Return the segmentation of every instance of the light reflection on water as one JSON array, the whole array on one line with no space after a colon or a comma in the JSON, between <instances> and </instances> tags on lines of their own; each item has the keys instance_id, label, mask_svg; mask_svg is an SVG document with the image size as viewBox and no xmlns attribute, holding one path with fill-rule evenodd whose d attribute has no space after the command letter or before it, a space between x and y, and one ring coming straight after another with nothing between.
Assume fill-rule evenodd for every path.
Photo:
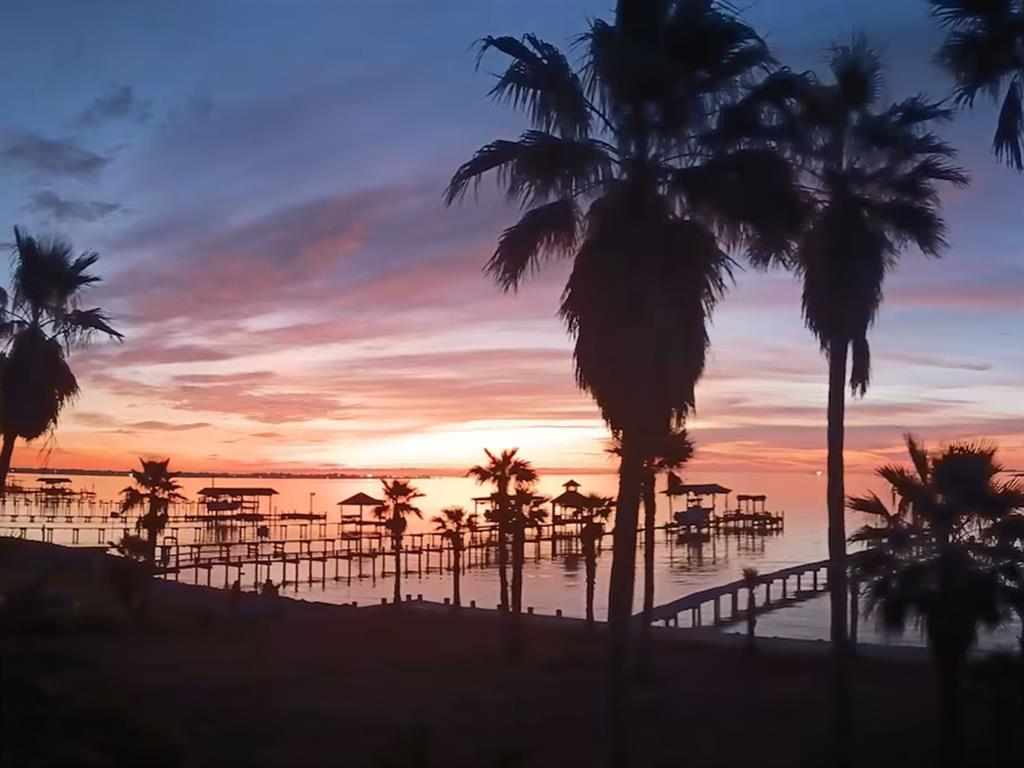
<instances>
[{"instance_id":1,"label":"light reflection on water","mask_svg":"<svg viewBox=\"0 0 1024 768\"><path fill-rule=\"evenodd\" d=\"M808 473L735 473L729 476L687 472L686 482L720 482L739 493L767 493L769 509L786 511L784 533L720 537L697 546L670 540L662 530L656 534L655 601L657 605L690 593L738 579L744 567L754 567L763 573L826 558L825 479ZM585 595L584 564L578 552L552 555L550 543L527 545L523 593L524 605L550 615L560 608L566 616L583 616ZM339 518L338 501L361 490L379 497L380 481L372 479L340 480L186 478L181 481L185 497L194 499L197 491L204 486L270 486L279 491L273 502L276 511L308 511L311 497L313 508L335 523ZM325 585L306 583L305 565L300 572L300 584L288 584L282 593L299 598L338 603L373 603L391 595L392 579L369 578L345 580L345 564L341 564L342 581L333 581L333 563ZM759 618L758 634L824 640L828 631L828 599L815 599L771 612ZM490 493L464 477L432 477L412 481L426 496L418 501L425 517L410 521L409 533L432 530L430 519L446 506L460 505L472 511L472 498ZM493 558L491 567L473 567L462 576L462 600L491 608L498 602L499 581ZM451 594L451 575L436 571L436 554L433 573L403 577L403 592L439 602ZM85 476L73 478L73 488L93 490L99 499L113 499L127 483L127 477ZM598 618L605 618L612 541L607 537L598 563L595 611ZM582 491L614 496L618 480L610 474L577 474ZM559 494L568 475L543 475L538 492L549 497ZM848 476L847 493L858 494L870 488L881 490L870 476ZM866 642L882 642L885 636L871 621L862 622L861 639ZM670 519L667 496L657 494L659 525ZM1016 643L1015 627L1000 632L993 641L1000 646ZM642 559L638 550L636 608L641 607ZM250 567L243 572L242 586L252 589L255 574ZM224 569L214 569L210 577L212 585L224 585ZM920 640L913 631L895 642L918 644ZM283 580L280 565L271 574L275 582ZM858 524L852 514L847 522L850 531ZM14 476L12 480L30 485L26 476ZM189 582L194 575L188 570L182 579ZM200 571L200 581L205 584L206 574ZM84 535L82 543L94 543ZM294 565L287 572L291 581Z\"/></svg>"}]
</instances>

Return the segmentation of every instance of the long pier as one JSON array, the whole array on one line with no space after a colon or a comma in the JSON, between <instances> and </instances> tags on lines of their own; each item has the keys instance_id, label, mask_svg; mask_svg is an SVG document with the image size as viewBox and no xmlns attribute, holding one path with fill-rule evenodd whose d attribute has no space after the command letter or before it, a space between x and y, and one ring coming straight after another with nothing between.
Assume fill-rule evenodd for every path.
<instances>
[{"instance_id":1,"label":"long pier","mask_svg":"<svg viewBox=\"0 0 1024 768\"><path fill-rule=\"evenodd\" d=\"M752 584L743 579L689 594L654 608L650 620L668 627L687 628L700 628L709 620L712 626L722 626L740 622L749 618L748 608L741 605L741 595L745 592L752 601L755 614L759 614L809 599L829 590L828 573L829 559L784 568L767 574L759 574ZM852 629L855 633L856 610L858 587L855 581L850 581ZM858 557L856 552L848 555L848 563ZM633 619L642 620L642 614L636 614ZM709 608L711 616L705 616Z\"/></svg>"}]
</instances>

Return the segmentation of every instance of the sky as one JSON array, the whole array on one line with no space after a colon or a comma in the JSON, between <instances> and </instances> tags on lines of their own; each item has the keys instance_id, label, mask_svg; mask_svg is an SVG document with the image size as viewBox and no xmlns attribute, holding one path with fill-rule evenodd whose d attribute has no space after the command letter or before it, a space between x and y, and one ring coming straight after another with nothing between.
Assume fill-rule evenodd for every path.
<instances>
[{"instance_id":1,"label":"sky","mask_svg":"<svg viewBox=\"0 0 1024 768\"><path fill-rule=\"evenodd\" d=\"M4 12L10 34L0 49L0 226L63 234L82 250L98 250L103 281L83 302L109 310L126 337L123 344L99 343L71 355L83 391L51 440L17 448L14 465L121 468L141 456L170 456L179 468L200 470L418 468L457 470L477 461L482 447L517 446L540 467L609 469L603 425L592 402L574 387L570 341L555 313L568 265L553 263L513 296L502 294L480 273L498 234L517 215L485 187L477 201L446 210L441 193L454 168L484 142L524 130L523 117L485 98L500 60L486 59L477 71L472 43L483 35L533 33L563 46L594 16L611 16L611 0L448 0L444 2L235 0L169 3L40 1L11 4ZM848 405L848 463L858 469L900 457L901 434L910 429L933 443L969 436L997 438L1007 463L1024 467L1024 258L1020 215L1024 178L997 164L988 151L996 110L984 100L945 131L973 176L971 188L946 194L950 249L939 262L910 251L887 284L884 308L872 333L873 381L868 395ZM800 317L799 287L791 275L746 270L715 313L709 362L690 429L698 445L697 467L707 470L769 469L813 474L825 467L826 364ZM822 68L827 47L863 31L887 59L886 98L948 94L948 82L929 62L939 39L921 0L754 0L745 12L783 63L800 70Z\"/></svg>"}]
</instances>

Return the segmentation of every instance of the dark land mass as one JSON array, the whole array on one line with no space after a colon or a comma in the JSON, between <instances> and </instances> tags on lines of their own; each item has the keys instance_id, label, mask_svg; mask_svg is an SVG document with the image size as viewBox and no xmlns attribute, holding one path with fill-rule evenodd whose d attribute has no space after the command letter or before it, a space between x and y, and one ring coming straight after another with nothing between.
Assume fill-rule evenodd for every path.
<instances>
[{"instance_id":1,"label":"dark land mass","mask_svg":"<svg viewBox=\"0 0 1024 768\"><path fill-rule=\"evenodd\" d=\"M604 764L604 634L573 620L525 617L525 659L509 661L506 621L488 611L454 611L429 604L353 608L247 595L233 605L223 591L152 582L144 616L125 610L108 584L123 584L121 563L108 556L3 539L0 543L0 587L4 592L2 761L4 765L357 766L402 768L596 766ZM830 665L826 654L794 651L798 644L763 642L759 650L662 636L656 637L654 675L636 687L631 736L634 766L818 766L829 764ZM938 748L936 692L930 665L917 658L861 658L856 662L852 765L934 765ZM967 686L967 740L971 765L1019 764L1021 737L1020 680L1016 671L993 682L973 672ZM27 609L25 584L40 582Z\"/></svg>"}]
</instances>

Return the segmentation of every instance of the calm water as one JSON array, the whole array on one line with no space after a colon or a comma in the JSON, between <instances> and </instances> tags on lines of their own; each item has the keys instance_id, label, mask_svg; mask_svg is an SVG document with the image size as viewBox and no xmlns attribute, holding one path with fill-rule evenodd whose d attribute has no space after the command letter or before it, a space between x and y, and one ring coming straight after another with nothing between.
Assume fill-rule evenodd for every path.
<instances>
[{"instance_id":1,"label":"calm water","mask_svg":"<svg viewBox=\"0 0 1024 768\"><path fill-rule=\"evenodd\" d=\"M767 493L769 509L785 511L785 531L781 534L718 537L699 546L680 543L658 532L656 540L656 604L739 578L743 568L753 566L763 573L826 557L825 478L797 473L736 473L730 476L686 473L686 482L718 482L738 493ZM560 553L553 558L548 543L538 548L528 544L524 576L524 604L549 615L558 609L571 616L583 616L585 593L584 565L579 555ZM204 486L270 486L278 491L271 506L279 512L312 510L325 513L330 523L339 520L337 502L361 490L379 498L380 480L220 479L182 479L183 493L191 501ZM758 634L823 640L828 634L828 599L807 601L759 617ZM432 530L431 518L445 506L460 505L472 511L472 498L489 492L465 477L432 477L412 481L426 495L418 502L425 516L410 521L409 532ZM284 592L290 596L321 601L371 603L391 595L392 580L365 578L349 582L328 580L325 585L288 584ZM462 600L486 607L494 606L498 599L498 573L495 567L473 567L462 576ZM403 591L439 601L451 594L451 575L436 572L403 577ZM93 490L100 499L114 499L128 478L104 476L73 477L73 488ZM598 563L595 611L600 619L606 614L608 572L611 564L610 541L608 537ZM577 475L582 491L614 496L617 482L613 474ZM540 479L539 493L551 497L561 492L566 475L546 475ZM849 493L860 493L873 485L871 478L852 476L847 481ZM864 641L883 641L883 633L869 621L862 624L861 636ZM668 498L659 492L657 499L659 524L669 520ZM1014 644L1015 630L998 634L996 644ZM223 584L224 572L214 569L211 584ZM242 583L251 588L254 572L243 573ZM919 643L912 631L901 642ZM272 575L275 581L283 579L279 567ZM28 483L27 476L14 476L16 482ZM642 581L638 551L638 588Z\"/></svg>"}]
</instances>

